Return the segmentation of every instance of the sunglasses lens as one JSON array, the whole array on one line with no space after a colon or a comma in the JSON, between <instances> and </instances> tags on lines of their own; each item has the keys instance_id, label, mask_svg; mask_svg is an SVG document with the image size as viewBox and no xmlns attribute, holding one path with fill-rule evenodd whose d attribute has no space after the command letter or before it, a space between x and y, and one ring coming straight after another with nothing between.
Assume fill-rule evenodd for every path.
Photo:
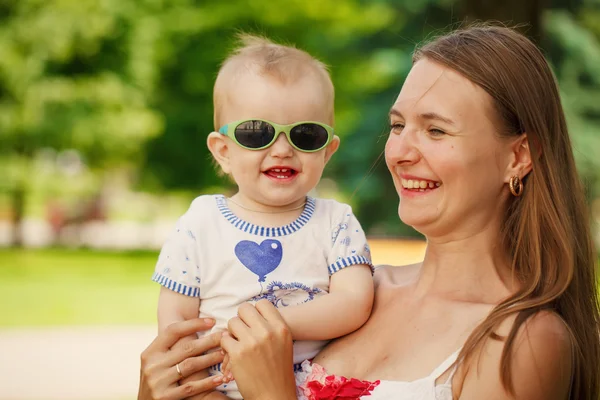
<instances>
[{"instance_id":1,"label":"sunglasses lens","mask_svg":"<svg viewBox=\"0 0 600 400\"><path fill-rule=\"evenodd\" d=\"M252 149L256 149L261 148L269 144L272 140L275 134L275 130L273 126L265 121L255 120L250 120L242 123L236 127L234 135L237 141L243 146Z\"/></svg>"},{"instance_id":2,"label":"sunglasses lens","mask_svg":"<svg viewBox=\"0 0 600 400\"><path fill-rule=\"evenodd\" d=\"M328 140L328 132L324 127L316 124L306 123L293 127L290 133L290 140L300 149L308 151L312 151L320 149L324 147Z\"/></svg>"}]
</instances>

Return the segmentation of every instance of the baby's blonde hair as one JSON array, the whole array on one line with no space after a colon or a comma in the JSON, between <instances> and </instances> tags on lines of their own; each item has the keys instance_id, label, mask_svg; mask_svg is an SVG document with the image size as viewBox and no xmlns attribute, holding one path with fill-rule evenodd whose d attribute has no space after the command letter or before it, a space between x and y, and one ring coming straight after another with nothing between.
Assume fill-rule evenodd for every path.
<instances>
[{"instance_id":1,"label":"baby's blonde hair","mask_svg":"<svg viewBox=\"0 0 600 400\"><path fill-rule=\"evenodd\" d=\"M238 45L224 61L219 71L214 87L213 95L214 111L214 120L215 130L218 130L224 121L220 120L221 110L224 104L227 91L226 82L241 74L252 73L271 78L283 84L292 83L307 76L312 76L319 81L323 87L323 94L327 99L330 106L330 124L333 125L334 117L334 88L326 65L306 52L291 46L275 43L264 37L243 33L238 35Z\"/></svg>"}]
</instances>

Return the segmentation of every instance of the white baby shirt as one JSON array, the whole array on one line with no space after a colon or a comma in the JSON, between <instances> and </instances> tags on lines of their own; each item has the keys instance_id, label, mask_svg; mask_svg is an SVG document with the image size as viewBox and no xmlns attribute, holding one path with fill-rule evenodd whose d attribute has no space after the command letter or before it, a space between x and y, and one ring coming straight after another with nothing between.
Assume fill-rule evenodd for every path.
<instances>
[{"instance_id":1,"label":"white baby shirt","mask_svg":"<svg viewBox=\"0 0 600 400\"><path fill-rule=\"evenodd\" d=\"M162 249L152 279L164 286L179 293L200 298L199 317L213 317L217 321L212 331L226 329L228 320L237 315L237 309L241 303L267 299L277 307L302 304L329 292L329 276L348 266L359 264L372 266L370 252L365 235L350 206L331 200L307 197L305 209L295 221L285 226L275 228L263 227L243 221L229 210L225 196L220 195L205 195L195 199L188 210L178 221L174 230ZM294 342L294 362L299 363L316 355L326 342Z\"/></svg>"}]
</instances>

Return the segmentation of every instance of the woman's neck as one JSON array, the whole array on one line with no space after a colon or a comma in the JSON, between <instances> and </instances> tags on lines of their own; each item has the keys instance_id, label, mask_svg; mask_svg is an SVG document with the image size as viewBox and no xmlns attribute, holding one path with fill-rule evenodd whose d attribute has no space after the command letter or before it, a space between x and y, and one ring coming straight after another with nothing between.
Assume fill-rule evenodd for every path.
<instances>
[{"instance_id":1,"label":"woman's neck","mask_svg":"<svg viewBox=\"0 0 600 400\"><path fill-rule=\"evenodd\" d=\"M511 262L502 246L498 227L490 226L474 234L457 235L451 239L437 240L433 238L428 238L428 244L424 260L418 276L414 284L414 295L418 297L434 296L459 301L496 304L516 291L518 285L511 273Z\"/></svg>"}]
</instances>

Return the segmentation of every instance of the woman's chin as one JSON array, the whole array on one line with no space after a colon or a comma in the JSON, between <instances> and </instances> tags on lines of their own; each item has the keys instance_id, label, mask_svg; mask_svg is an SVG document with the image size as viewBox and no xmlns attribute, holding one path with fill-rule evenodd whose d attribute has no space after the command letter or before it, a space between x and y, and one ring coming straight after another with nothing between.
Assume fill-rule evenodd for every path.
<instances>
[{"instance_id":1,"label":"woman's chin","mask_svg":"<svg viewBox=\"0 0 600 400\"><path fill-rule=\"evenodd\" d=\"M406 225L411 227L420 233L426 235L427 228L431 226L435 219L433 216L430 216L421 214L417 214L413 212L406 212L409 210L403 211L401 208L399 211L399 216L402 222Z\"/></svg>"}]
</instances>

